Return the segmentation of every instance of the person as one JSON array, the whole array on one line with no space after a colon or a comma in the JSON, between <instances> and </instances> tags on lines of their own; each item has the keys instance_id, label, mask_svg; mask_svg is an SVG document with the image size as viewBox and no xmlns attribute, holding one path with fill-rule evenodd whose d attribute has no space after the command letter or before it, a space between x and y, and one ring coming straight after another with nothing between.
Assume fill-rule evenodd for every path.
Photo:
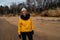
<instances>
[{"instance_id":1,"label":"person","mask_svg":"<svg viewBox=\"0 0 60 40\"><path fill-rule=\"evenodd\" d=\"M21 14L18 19L18 34L19 38L22 38L22 40L27 40L28 37L29 40L33 40L34 28L32 22L32 18L31 18L29 13L28 13L26 8L22 8L21 10ZM27 37L27 38L26 39L26 37Z\"/></svg>"}]
</instances>

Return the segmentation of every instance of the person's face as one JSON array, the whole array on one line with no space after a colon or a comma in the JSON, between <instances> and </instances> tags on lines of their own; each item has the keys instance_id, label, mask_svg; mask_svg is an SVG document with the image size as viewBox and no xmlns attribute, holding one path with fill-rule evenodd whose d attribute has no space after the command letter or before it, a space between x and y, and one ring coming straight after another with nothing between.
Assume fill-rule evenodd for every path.
<instances>
[{"instance_id":1,"label":"person's face","mask_svg":"<svg viewBox=\"0 0 60 40\"><path fill-rule=\"evenodd\" d=\"M27 11L25 10L21 12L23 13L21 14L26 15L27 13Z\"/></svg>"}]
</instances>

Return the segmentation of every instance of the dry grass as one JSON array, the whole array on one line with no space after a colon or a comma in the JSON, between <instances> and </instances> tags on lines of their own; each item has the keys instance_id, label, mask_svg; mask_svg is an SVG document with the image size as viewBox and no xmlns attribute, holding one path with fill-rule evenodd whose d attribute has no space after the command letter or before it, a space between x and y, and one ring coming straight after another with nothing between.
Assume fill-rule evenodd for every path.
<instances>
[{"instance_id":1,"label":"dry grass","mask_svg":"<svg viewBox=\"0 0 60 40\"><path fill-rule=\"evenodd\" d=\"M52 9L46 10L41 13L41 16L45 16L54 17L60 17L60 8L55 8L57 9Z\"/></svg>"}]
</instances>

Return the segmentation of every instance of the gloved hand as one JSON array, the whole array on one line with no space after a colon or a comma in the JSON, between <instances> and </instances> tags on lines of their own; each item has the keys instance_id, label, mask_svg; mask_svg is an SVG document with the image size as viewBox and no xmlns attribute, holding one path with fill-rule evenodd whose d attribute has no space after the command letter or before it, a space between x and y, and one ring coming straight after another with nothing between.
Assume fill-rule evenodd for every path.
<instances>
[{"instance_id":1,"label":"gloved hand","mask_svg":"<svg viewBox=\"0 0 60 40\"><path fill-rule=\"evenodd\" d=\"M34 33L34 31L32 31L32 36Z\"/></svg>"},{"instance_id":2,"label":"gloved hand","mask_svg":"<svg viewBox=\"0 0 60 40\"><path fill-rule=\"evenodd\" d=\"M18 35L20 39L21 39L21 35Z\"/></svg>"}]
</instances>

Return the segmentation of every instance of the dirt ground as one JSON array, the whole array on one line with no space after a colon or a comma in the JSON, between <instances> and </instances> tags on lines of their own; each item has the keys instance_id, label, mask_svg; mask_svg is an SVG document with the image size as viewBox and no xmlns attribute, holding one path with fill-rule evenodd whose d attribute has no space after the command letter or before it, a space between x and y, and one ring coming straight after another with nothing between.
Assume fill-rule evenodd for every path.
<instances>
[{"instance_id":1,"label":"dirt ground","mask_svg":"<svg viewBox=\"0 0 60 40\"><path fill-rule=\"evenodd\" d=\"M60 40L60 18L52 17L32 17L34 28L34 33L35 31L34 36L34 40ZM0 17L0 40L20 40L18 37L17 31L17 27L18 17Z\"/></svg>"}]
</instances>

